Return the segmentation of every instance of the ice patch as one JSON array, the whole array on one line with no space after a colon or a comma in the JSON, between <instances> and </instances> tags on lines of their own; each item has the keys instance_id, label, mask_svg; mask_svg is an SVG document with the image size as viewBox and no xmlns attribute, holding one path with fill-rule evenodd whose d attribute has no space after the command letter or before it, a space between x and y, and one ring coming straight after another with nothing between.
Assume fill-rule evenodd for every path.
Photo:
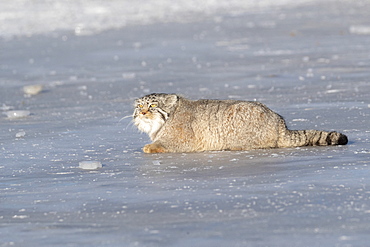
<instances>
[{"instance_id":1,"label":"ice patch","mask_svg":"<svg viewBox=\"0 0 370 247\"><path fill-rule=\"evenodd\" d=\"M10 106L3 104L4 105L0 106L0 110L5 111L11 110L15 107L11 106Z\"/></svg>"},{"instance_id":2,"label":"ice patch","mask_svg":"<svg viewBox=\"0 0 370 247\"><path fill-rule=\"evenodd\" d=\"M276 50L264 49L266 50L261 50L254 52L254 55L257 56L276 56L289 55L293 54L293 51L291 50Z\"/></svg>"},{"instance_id":3,"label":"ice patch","mask_svg":"<svg viewBox=\"0 0 370 247\"><path fill-rule=\"evenodd\" d=\"M15 215L11 218L16 219L25 219L30 217L27 215Z\"/></svg>"},{"instance_id":4,"label":"ice patch","mask_svg":"<svg viewBox=\"0 0 370 247\"><path fill-rule=\"evenodd\" d=\"M16 110L12 111L7 111L3 113L10 119L13 119L26 117L30 115L30 111L24 110Z\"/></svg>"},{"instance_id":5,"label":"ice patch","mask_svg":"<svg viewBox=\"0 0 370 247\"><path fill-rule=\"evenodd\" d=\"M19 131L21 132L17 132L15 136L17 138L21 138L25 136L26 135L25 131Z\"/></svg>"},{"instance_id":6,"label":"ice patch","mask_svg":"<svg viewBox=\"0 0 370 247\"><path fill-rule=\"evenodd\" d=\"M247 50L251 47L246 43L249 41L249 38L240 38L242 39L226 40L216 42L216 46L221 47L225 47L227 50L232 51L236 51Z\"/></svg>"},{"instance_id":7,"label":"ice patch","mask_svg":"<svg viewBox=\"0 0 370 247\"><path fill-rule=\"evenodd\" d=\"M131 80L136 78L136 73L132 72L126 72L128 73L123 73L122 75L123 79L127 80Z\"/></svg>"},{"instance_id":8,"label":"ice patch","mask_svg":"<svg viewBox=\"0 0 370 247\"><path fill-rule=\"evenodd\" d=\"M349 29L350 33L355 34L366 35L370 35L370 26L364 25L351 25Z\"/></svg>"},{"instance_id":9,"label":"ice patch","mask_svg":"<svg viewBox=\"0 0 370 247\"><path fill-rule=\"evenodd\" d=\"M153 165L159 166L160 165L161 165L160 161L158 160L154 160L152 161Z\"/></svg>"},{"instance_id":10,"label":"ice patch","mask_svg":"<svg viewBox=\"0 0 370 247\"><path fill-rule=\"evenodd\" d=\"M357 150L353 152L356 154L370 154L370 150L364 149L360 150Z\"/></svg>"},{"instance_id":11,"label":"ice patch","mask_svg":"<svg viewBox=\"0 0 370 247\"><path fill-rule=\"evenodd\" d=\"M325 93L328 94L337 93L345 91L346 90L338 89L333 89L329 90L326 90Z\"/></svg>"}]
</instances>

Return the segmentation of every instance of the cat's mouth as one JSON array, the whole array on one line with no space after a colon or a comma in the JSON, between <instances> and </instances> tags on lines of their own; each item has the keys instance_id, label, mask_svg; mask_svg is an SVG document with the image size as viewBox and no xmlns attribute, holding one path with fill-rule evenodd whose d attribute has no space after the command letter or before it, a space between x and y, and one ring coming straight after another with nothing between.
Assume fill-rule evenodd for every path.
<instances>
[{"instance_id":1,"label":"cat's mouth","mask_svg":"<svg viewBox=\"0 0 370 247\"><path fill-rule=\"evenodd\" d=\"M152 113L148 112L150 111L144 110L140 112L139 115L141 116L145 116Z\"/></svg>"},{"instance_id":2,"label":"cat's mouth","mask_svg":"<svg viewBox=\"0 0 370 247\"><path fill-rule=\"evenodd\" d=\"M154 114L149 111L141 111L140 113L139 111L138 117L141 119L153 119L155 118Z\"/></svg>"}]
</instances>

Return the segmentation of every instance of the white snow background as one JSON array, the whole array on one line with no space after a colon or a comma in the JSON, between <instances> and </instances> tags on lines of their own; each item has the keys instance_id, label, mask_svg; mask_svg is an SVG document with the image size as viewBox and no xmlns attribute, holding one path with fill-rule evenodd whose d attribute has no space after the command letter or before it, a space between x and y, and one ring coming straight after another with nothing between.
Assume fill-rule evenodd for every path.
<instances>
[{"instance_id":1,"label":"white snow background","mask_svg":"<svg viewBox=\"0 0 370 247\"><path fill-rule=\"evenodd\" d=\"M199 1L183 0L173 1L81 0L77 1L25 0L0 1L0 246L285 246L368 246L370 239L370 128L370 1L330 0ZM289 128L337 130L349 136L349 145L330 147L310 147L232 152L212 152L181 154L143 154L140 148L150 141L147 136L139 133L126 117L132 114L134 99L152 92L168 92L179 93L192 99L205 98L259 100L286 118ZM23 86L43 84L43 91L36 95L24 95ZM79 169L81 161L102 162L102 168L94 170ZM6 113L11 110L28 111L24 118L8 118Z\"/></svg>"}]
</instances>

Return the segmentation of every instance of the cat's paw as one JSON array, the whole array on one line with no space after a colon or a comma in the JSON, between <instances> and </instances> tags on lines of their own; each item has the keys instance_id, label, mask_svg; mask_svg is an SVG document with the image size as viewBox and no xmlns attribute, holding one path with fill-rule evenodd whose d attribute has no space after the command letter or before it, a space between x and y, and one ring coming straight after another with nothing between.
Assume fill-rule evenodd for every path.
<instances>
[{"instance_id":1,"label":"cat's paw","mask_svg":"<svg viewBox=\"0 0 370 247\"><path fill-rule=\"evenodd\" d=\"M162 153L167 152L165 148L159 144L148 144L143 147L143 151L146 153Z\"/></svg>"}]
</instances>

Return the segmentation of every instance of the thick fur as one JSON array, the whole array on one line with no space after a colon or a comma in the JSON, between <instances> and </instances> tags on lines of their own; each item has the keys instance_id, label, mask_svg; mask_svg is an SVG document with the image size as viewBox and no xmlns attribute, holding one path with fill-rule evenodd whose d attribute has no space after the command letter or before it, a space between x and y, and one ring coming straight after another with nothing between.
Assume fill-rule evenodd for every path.
<instances>
[{"instance_id":1,"label":"thick fur","mask_svg":"<svg viewBox=\"0 0 370 247\"><path fill-rule=\"evenodd\" d=\"M147 153L170 152L200 152L210 150L246 150L266 148L278 148L323 145L345 145L348 141L347 137L342 133L311 130L288 130L282 117L259 102L254 102L230 100L189 100L175 94L149 94L135 101L134 124L142 131L148 133L153 143L144 146L143 151Z\"/></svg>"}]
</instances>

